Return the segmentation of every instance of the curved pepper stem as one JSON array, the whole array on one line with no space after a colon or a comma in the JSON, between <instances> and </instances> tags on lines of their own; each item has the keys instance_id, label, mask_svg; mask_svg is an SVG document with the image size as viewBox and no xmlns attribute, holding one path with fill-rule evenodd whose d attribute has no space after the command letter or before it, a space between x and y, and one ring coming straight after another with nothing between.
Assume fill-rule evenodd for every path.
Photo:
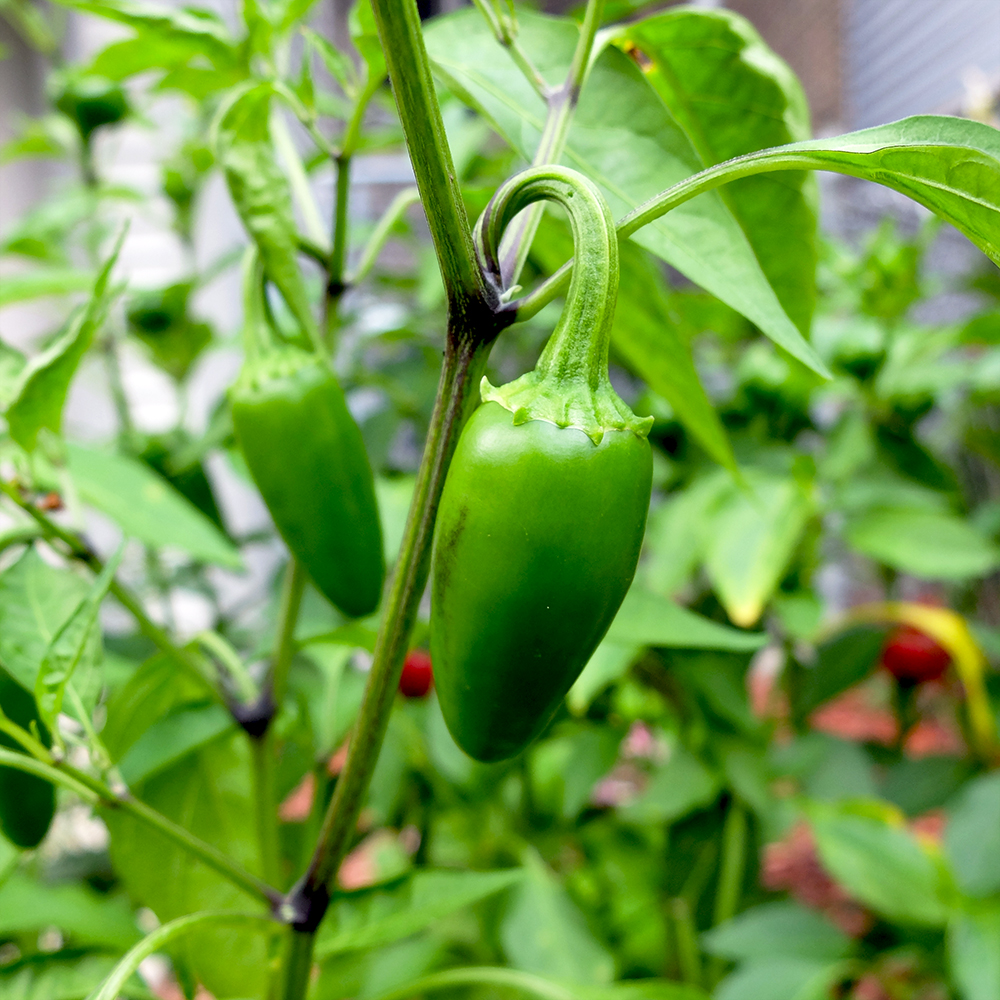
<instances>
[{"instance_id":1,"label":"curved pepper stem","mask_svg":"<svg viewBox=\"0 0 1000 1000\"><path fill-rule=\"evenodd\" d=\"M608 353L618 287L619 270L617 237L614 220L602 195L586 177L567 167L547 166L528 169L500 187L476 224L474 238L483 270L496 289L502 295L498 250L504 229L524 208L544 199L563 205L570 219L574 243L575 263L563 312L533 371L498 389L483 378L481 390L483 401L496 401L514 414L515 425L539 418L563 427L577 427L598 444L607 430L628 430L645 437L653 420L638 418L612 388L608 373Z\"/></svg>"}]
</instances>

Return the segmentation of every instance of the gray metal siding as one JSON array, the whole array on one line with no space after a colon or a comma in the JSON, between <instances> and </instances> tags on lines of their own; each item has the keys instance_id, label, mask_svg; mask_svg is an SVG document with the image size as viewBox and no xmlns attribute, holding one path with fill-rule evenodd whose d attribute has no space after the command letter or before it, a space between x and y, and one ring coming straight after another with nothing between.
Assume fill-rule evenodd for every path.
<instances>
[{"instance_id":1,"label":"gray metal siding","mask_svg":"<svg viewBox=\"0 0 1000 1000\"><path fill-rule=\"evenodd\" d=\"M963 77L971 68L1000 80L1000 0L845 0L846 106L851 128L872 126L914 114L960 110L964 90Z\"/></svg>"}]
</instances>

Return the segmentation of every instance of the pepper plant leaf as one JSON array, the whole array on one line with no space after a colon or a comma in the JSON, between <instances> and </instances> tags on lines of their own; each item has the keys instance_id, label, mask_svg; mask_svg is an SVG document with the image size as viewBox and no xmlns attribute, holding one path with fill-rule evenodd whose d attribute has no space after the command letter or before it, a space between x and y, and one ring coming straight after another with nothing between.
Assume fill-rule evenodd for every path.
<instances>
[{"instance_id":1,"label":"pepper plant leaf","mask_svg":"<svg viewBox=\"0 0 1000 1000\"><path fill-rule=\"evenodd\" d=\"M91 345L104 320L111 297L108 288L111 271L116 262L124 236L124 232L97 277L88 303L67 328L49 347L30 360L21 372L17 394L6 413L11 437L29 452L35 448L39 432L45 428L57 434L61 431L62 413L71 381L84 355Z\"/></svg>"},{"instance_id":2,"label":"pepper plant leaf","mask_svg":"<svg viewBox=\"0 0 1000 1000\"><path fill-rule=\"evenodd\" d=\"M175 547L200 560L236 569L243 567L239 553L213 522L161 476L137 459L122 455L92 450L71 443L68 447L68 467L83 500L114 519L125 533L154 548Z\"/></svg>"},{"instance_id":3,"label":"pepper plant leaf","mask_svg":"<svg viewBox=\"0 0 1000 1000\"><path fill-rule=\"evenodd\" d=\"M716 163L756 150L811 138L807 100L795 73L766 44L748 20L732 11L674 8L622 27L611 37L614 43L638 62L650 84L679 123L706 164ZM789 317L804 334L808 332L815 300L817 197L815 179L806 171L779 175L762 175L737 181L723 189L723 197L744 229L765 274Z\"/></svg>"},{"instance_id":4,"label":"pepper plant leaf","mask_svg":"<svg viewBox=\"0 0 1000 1000\"><path fill-rule=\"evenodd\" d=\"M598 56L582 92L569 135L563 163L583 172L599 186L616 216L622 216L667 187L699 171L703 164L691 143L632 59L611 45ZM752 321L770 338L820 374L829 375L825 365L786 314L767 279L742 228L720 197L714 196L660 219L634 236L635 240ZM503 47L499 46L477 11L463 10L437 19L426 28L425 39L435 70L448 88L487 119L495 130L526 160L533 159L545 119L545 106ZM579 29L568 21L519 12L519 42L549 84L561 84L570 64Z\"/></svg>"},{"instance_id":5,"label":"pepper plant leaf","mask_svg":"<svg viewBox=\"0 0 1000 1000\"><path fill-rule=\"evenodd\" d=\"M92 666L96 663L95 647L92 637L98 628L98 616L101 604L112 583L124 548L120 546L118 552L107 563L95 579L85 597L52 638L42 660L35 682L34 692L40 716L51 732L57 732L57 717L61 710L65 688L81 661L89 660Z\"/></svg>"}]
</instances>

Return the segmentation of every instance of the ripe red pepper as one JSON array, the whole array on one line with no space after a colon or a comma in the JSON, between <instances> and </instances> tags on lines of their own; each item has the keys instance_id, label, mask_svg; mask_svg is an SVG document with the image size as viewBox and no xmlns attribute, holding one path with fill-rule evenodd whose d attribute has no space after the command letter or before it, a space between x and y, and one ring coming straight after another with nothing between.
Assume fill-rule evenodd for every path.
<instances>
[{"instance_id":1,"label":"ripe red pepper","mask_svg":"<svg viewBox=\"0 0 1000 1000\"><path fill-rule=\"evenodd\" d=\"M399 683L399 690L406 698L424 698L430 690L433 683L433 673L431 656L427 651L420 649L414 649L409 652L405 659Z\"/></svg>"},{"instance_id":2,"label":"ripe red pepper","mask_svg":"<svg viewBox=\"0 0 1000 1000\"><path fill-rule=\"evenodd\" d=\"M944 674L951 661L950 654L938 643L925 633L909 625L904 625L892 633L888 639L882 654L882 664L899 682L912 685L938 679Z\"/></svg>"}]
</instances>

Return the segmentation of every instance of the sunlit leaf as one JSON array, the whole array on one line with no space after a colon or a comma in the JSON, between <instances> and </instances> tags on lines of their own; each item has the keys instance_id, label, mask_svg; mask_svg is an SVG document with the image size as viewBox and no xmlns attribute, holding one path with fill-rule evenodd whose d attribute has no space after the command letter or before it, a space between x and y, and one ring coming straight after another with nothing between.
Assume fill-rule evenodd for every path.
<instances>
[{"instance_id":1,"label":"sunlit leaf","mask_svg":"<svg viewBox=\"0 0 1000 1000\"><path fill-rule=\"evenodd\" d=\"M648 80L683 128L706 166L752 151L810 138L809 111L801 85L789 66L768 47L748 20L733 11L682 8L663 11L626 25L613 35L615 44L634 55ZM723 196L744 228L763 270L789 316L804 334L808 332L815 298L816 236L817 215L815 182L806 171L798 174L763 175L738 181L723 189Z\"/></svg>"},{"instance_id":2,"label":"sunlit leaf","mask_svg":"<svg viewBox=\"0 0 1000 1000\"><path fill-rule=\"evenodd\" d=\"M592 68L573 121L563 162L585 173L600 186L616 216L622 216L656 194L700 170L703 165L690 142L634 62L613 46L603 51ZM715 195L674 211L636 234L635 240L757 324L762 331L809 366L825 375L827 369L783 310L738 222L720 199ZM545 105L475 10L463 10L434 20L424 33L435 70L454 92L487 118L495 128L528 162L533 158L545 117ZM554 86L564 81L576 41L577 27L568 21L519 12L519 40L541 74Z\"/></svg>"}]
</instances>

